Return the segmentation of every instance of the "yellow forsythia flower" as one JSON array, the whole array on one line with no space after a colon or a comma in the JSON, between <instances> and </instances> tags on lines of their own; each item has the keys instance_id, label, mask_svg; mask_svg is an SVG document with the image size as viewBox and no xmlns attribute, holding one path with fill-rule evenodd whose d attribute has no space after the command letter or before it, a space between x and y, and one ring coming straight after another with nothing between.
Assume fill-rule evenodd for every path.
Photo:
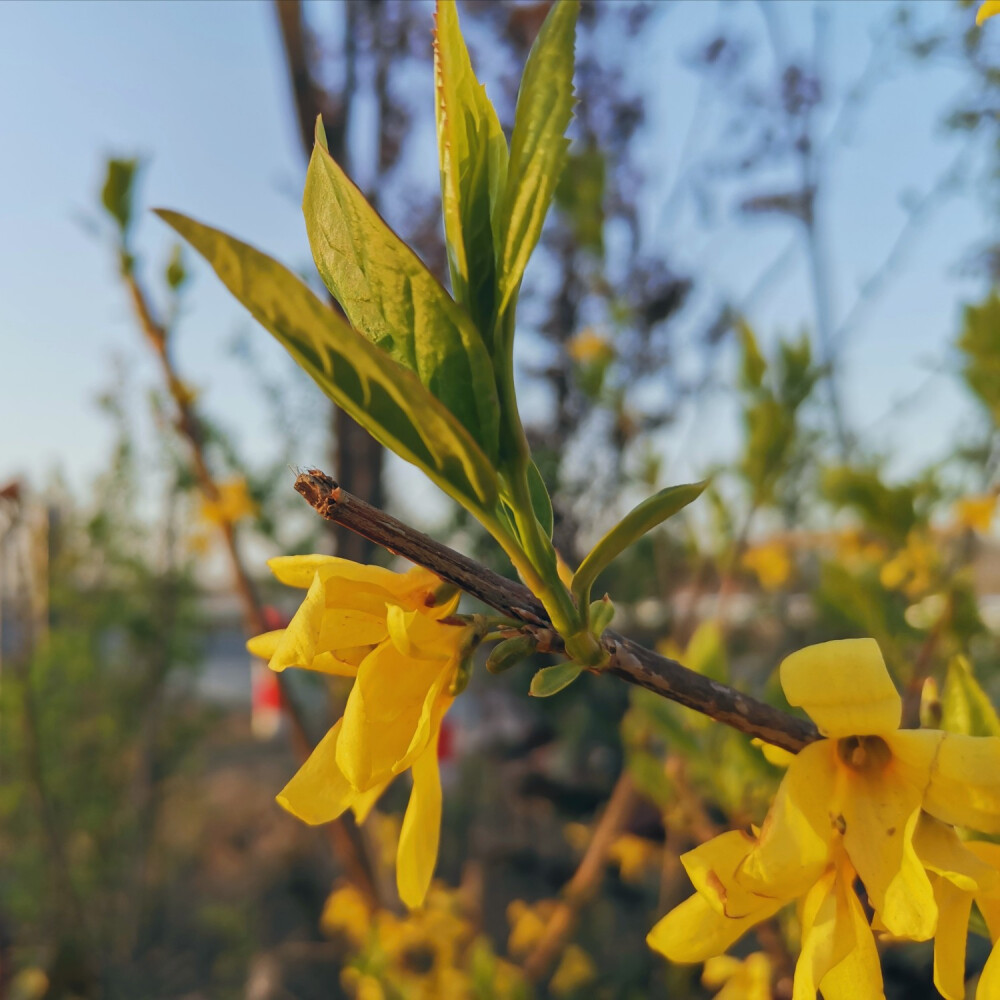
<instances>
[{"instance_id":1,"label":"yellow forsythia flower","mask_svg":"<svg viewBox=\"0 0 1000 1000\"><path fill-rule=\"evenodd\" d=\"M741 560L743 567L755 573L762 587L769 591L777 590L787 582L792 572L792 563L787 545L778 541L772 541L748 548L744 553Z\"/></svg>"},{"instance_id":2,"label":"yellow forsythia flower","mask_svg":"<svg viewBox=\"0 0 1000 1000\"><path fill-rule=\"evenodd\" d=\"M715 995L715 1000L772 1000L772 963L766 954L756 952L743 959L739 959L729 956L718 956L711 958L705 963L702 976L702 983L706 988L719 990Z\"/></svg>"},{"instance_id":3,"label":"yellow forsythia flower","mask_svg":"<svg viewBox=\"0 0 1000 1000\"><path fill-rule=\"evenodd\" d=\"M987 19L1000 13L1000 0L984 0L977 13L976 21L977 25L982 25Z\"/></svg>"},{"instance_id":4,"label":"yellow forsythia flower","mask_svg":"<svg viewBox=\"0 0 1000 1000\"><path fill-rule=\"evenodd\" d=\"M248 493L246 481L241 477L217 483L217 497L213 499L202 498L200 514L203 520L213 524L233 524L244 518L256 516L257 507Z\"/></svg>"},{"instance_id":5,"label":"yellow forsythia flower","mask_svg":"<svg viewBox=\"0 0 1000 1000\"><path fill-rule=\"evenodd\" d=\"M902 591L912 599L917 599L925 594L931 588L933 581L933 573L938 561L937 549L923 532L911 531L903 548L891 559L883 564L880 573L880 581L885 589Z\"/></svg>"},{"instance_id":6,"label":"yellow forsythia flower","mask_svg":"<svg viewBox=\"0 0 1000 1000\"><path fill-rule=\"evenodd\" d=\"M646 871L657 864L660 853L659 845L649 839L630 834L622 834L611 846L608 852L609 859L618 863L622 879L628 882L638 882Z\"/></svg>"},{"instance_id":7,"label":"yellow forsythia flower","mask_svg":"<svg viewBox=\"0 0 1000 1000\"><path fill-rule=\"evenodd\" d=\"M568 353L578 364L588 364L598 362L608 362L614 358L615 354L614 348L609 341L591 328L586 328L570 340L567 346Z\"/></svg>"},{"instance_id":8,"label":"yellow forsythia flower","mask_svg":"<svg viewBox=\"0 0 1000 1000\"><path fill-rule=\"evenodd\" d=\"M853 887L856 877L862 881L879 930L910 940L951 939L954 924L940 915L938 899L953 886L971 894L997 892L998 877L962 846L951 824L991 833L1000 832L1000 740L927 730L898 730L903 706L874 639L831 641L795 652L781 663L780 678L788 702L809 712L823 737L794 756L757 837L731 830L681 857L697 893L665 916L648 935L648 944L674 962L700 962L723 952L753 926L795 900L801 901L802 945L795 972L794 998L813 998L819 989L826 1000L882 996L881 972L871 927ZM979 1000L1000 995L986 991Z\"/></svg>"},{"instance_id":9,"label":"yellow forsythia flower","mask_svg":"<svg viewBox=\"0 0 1000 1000\"><path fill-rule=\"evenodd\" d=\"M971 529L982 534L989 532L995 510L997 498L991 494L963 497L956 502L954 510L956 521L961 528Z\"/></svg>"},{"instance_id":10,"label":"yellow forsythia flower","mask_svg":"<svg viewBox=\"0 0 1000 1000\"><path fill-rule=\"evenodd\" d=\"M437 857L442 803L437 748L442 720L453 700L451 685L460 664L467 628L439 621L454 611L458 597L435 604L441 581L423 569L400 574L376 566L364 566L334 557L312 555L271 560L269 565L283 583L308 589L302 605L287 628L259 636L248 643L249 652L269 659L272 670L300 667L356 678L343 714L276 799L284 808L309 824L327 823L350 808L361 823L394 776L411 769L413 786L400 833L397 855L397 885L402 901L411 908L421 906L430 883Z\"/></svg>"},{"instance_id":11,"label":"yellow forsythia flower","mask_svg":"<svg viewBox=\"0 0 1000 1000\"><path fill-rule=\"evenodd\" d=\"M506 915L510 928L507 949L511 956L520 957L527 955L542 937L548 922L555 908L555 902L551 900L542 900L532 905L520 899L511 901L507 908Z\"/></svg>"},{"instance_id":12,"label":"yellow forsythia flower","mask_svg":"<svg viewBox=\"0 0 1000 1000\"><path fill-rule=\"evenodd\" d=\"M592 982L596 977L597 971L593 961L583 949L571 943L565 950L549 984L549 992L557 997L569 994Z\"/></svg>"},{"instance_id":13,"label":"yellow forsythia flower","mask_svg":"<svg viewBox=\"0 0 1000 1000\"><path fill-rule=\"evenodd\" d=\"M373 923L371 910L367 900L355 886L348 883L335 888L326 901L320 920L320 925L324 932L330 935L342 934L354 947L359 947L367 938Z\"/></svg>"}]
</instances>

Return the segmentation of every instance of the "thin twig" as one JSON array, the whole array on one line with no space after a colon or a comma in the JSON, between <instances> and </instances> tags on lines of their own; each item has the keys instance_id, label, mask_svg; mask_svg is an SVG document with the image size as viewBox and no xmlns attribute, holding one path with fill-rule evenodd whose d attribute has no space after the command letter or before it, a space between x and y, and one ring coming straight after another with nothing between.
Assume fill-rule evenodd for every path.
<instances>
[{"instance_id":1,"label":"thin twig","mask_svg":"<svg viewBox=\"0 0 1000 1000\"><path fill-rule=\"evenodd\" d=\"M317 469L298 475L294 488L323 516L424 567L500 612L524 623L526 630L543 633L555 652L563 649L540 602L527 588L496 573L341 489L336 482ZM600 639L610 658L608 665L601 670L695 710L751 736L796 753L819 736L811 722L785 713L729 686L716 682L648 649L609 629Z\"/></svg>"},{"instance_id":2,"label":"thin twig","mask_svg":"<svg viewBox=\"0 0 1000 1000\"><path fill-rule=\"evenodd\" d=\"M155 318L149 298L131 269L123 274L140 328L157 357L166 383L176 409L176 429L187 444L199 489L208 502L218 501L220 495L219 486L210 469L205 450L202 425L194 408L190 392L177 374L170 357L167 328ZM342 864L349 879L375 903L379 900L373 866L363 846L359 832L351 819L345 817L326 826L333 851ZM228 518L222 518L219 525L229 562L234 585L240 599L247 635L255 635L267 630L262 607L239 550L235 526ZM298 758L303 762L314 749L302 714L291 693L288 678L280 672L277 677L283 708L290 725L293 748Z\"/></svg>"},{"instance_id":3,"label":"thin twig","mask_svg":"<svg viewBox=\"0 0 1000 1000\"><path fill-rule=\"evenodd\" d=\"M580 863L572 877L562 890L561 898L547 921L543 934L525 960L523 968L528 979L535 982L543 978L553 964L575 927L580 910L595 893L605 870L610 849L626 826L640 798L630 773L625 770L619 777Z\"/></svg>"}]
</instances>

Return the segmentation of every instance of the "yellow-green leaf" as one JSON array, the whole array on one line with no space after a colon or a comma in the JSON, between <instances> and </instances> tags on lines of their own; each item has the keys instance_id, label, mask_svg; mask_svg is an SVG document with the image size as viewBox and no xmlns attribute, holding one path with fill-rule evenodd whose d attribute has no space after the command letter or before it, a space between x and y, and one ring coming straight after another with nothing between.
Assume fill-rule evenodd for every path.
<instances>
[{"instance_id":1,"label":"yellow-green leaf","mask_svg":"<svg viewBox=\"0 0 1000 1000\"><path fill-rule=\"evenodd\" d=\"M436 113L445 232L453 293L473 319L490 350L492 346L494 312L496 304L496 277L494 228L507 178L508 152L507 143L494 108L474 72L460 28L455 0L438 0L434 48Z\"/></svg>"},{"instance_id":2,"label":"yellow-green leaf","mask_svg":"<svg viewBox=\"0 0 1000 1000\"><path fill-rule=\"evenodd\" d=\"M226 234L172 211L159 211L159 215L210 263L228 289L281 343L330 398L369 431L382 444L421 469L448 494L472 511L492 510L497 496L496 476L488 459L459 421L409 372L352 329L334 310L285 267L250 246Z\"/></svg>"},{"instance_id":3,"label":"yellow-green leaf","mask_svg":"<svg viewBox=\"0 0 1000 1000\"><path fill-rule=\"evenodd\" d=\"M653 528L675 514L698 497L707 485L707 480L698 483L669 487L648 498L634 508L613 528L604 535L585 558L574 575L572 589L579 607L589 604L591 586L599 574L625 549Z\"/></svg>"},{"instance_id":4,"label":"yellow-green leaf","mask_svg":"<svg viewBox=\"0 0 1000 1000\"><path fill-rule=\"evenodd\" d=\"M544 221L566 161L568 141L564 136L573 110L574 37L579 0L557 0L550 11L529 54L518 94L512 138L498 253L500 298L499 311L503 312L516 294L530 256L539 239Z\"/></svg>"},{"instance_id":5,"label":"yellow-green leaf","mask_svg":"<svg viewBox=\"0 0 1000 1000\"><path fill-rule=\"evenodd\" d=\"M530 695L536 697L549 697L561 691L578 678L583 671L583 667L571 660L538 670L532 679L529 691Z\"/></svg>"},{"instance_id":6,"label":"yellow-green leaf","mask_svg":"<svg viewBox=\"0 0 1000 1000\"><path fill-rule=\"evenodd\" d=\"M942 715L940 728L952 732L975 736L1000 736L1000 719L988 696L976 680L970 663L964 656L958 655L950 661L941 698Z\"/></svg>"},{"instance_id":7,"label":"yellow-green leaf","mask_svg":"<svg viewBox=\"0 0 1000 1000\"><path fill-rule=\"evenodd\" d=\"M453 300L413 251L394 233L328 153L319 130L308 170L303 203L306 227L315 263L326 285L343 308L352 326L396 362L416 373L420 381L457 417L492 461L498 453L499 406L490 355L471 317Z\"/></svg>"}]
</instances>

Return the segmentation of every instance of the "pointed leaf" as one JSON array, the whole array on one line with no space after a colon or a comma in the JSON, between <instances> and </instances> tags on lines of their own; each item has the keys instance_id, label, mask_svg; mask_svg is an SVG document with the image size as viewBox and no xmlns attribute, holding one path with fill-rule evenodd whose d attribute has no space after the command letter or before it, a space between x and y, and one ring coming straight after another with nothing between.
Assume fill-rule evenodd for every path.
<instances>
[{"instance_id":1,"label":"pointed leaf","mask_svg":"<svg viewBox=\"0 0 1000 1000\"><path fill-rule=\"evenodd\" d=\"M954 657L949 664L941 699L942 714L940 728L952 732L981 737L1000 736L1000 719L988 696L976 680L970 662L960 655Z\"/></svg>"},{"instance_id":2,"label":"pointed leaf","mask_svg":"<svg viewBox=\"0 0 1000 1000\"><path fill-rule=\"evenodd\" d=\"M574 36L579 0L558 0L551 9L529 54L518 95L502 217L501 243L498 248L500 298L500 312L510 303L520 284L529 258L539 239L544 221L566 160L568 144L565 134L573 109Z\"/></svg>"},{"instance_id":3,"label":"pointed leaf","mask_svg":"<svg viewBox=\"0 0 1000 1000\"><path fill-rule=\"evenodd\" d=\"M228 289L283 345L328 396L388 448L423 470L439 487L471 511L491 509L496 502L497 481L491 465L473 439L452 414L422 386L418 379L357 333L343 319L285 267L241 241L177 213L162 210L157 213L210 263Z\"/></svg>"},{"instance_id":4,"label":"pointed leaf","mask_svg":"<svg viewBox=\"0 0 1000 1000\"><path fill-rule=\"evenodd\" d=\"M528 467L527 479L533 510L536 518L547 536L552 537L554 518L552 503L546 485L536 464L532 461Z\"/></svg>"},{"instance_id":5,"label":"pointed leaf","mask_svg":"<svg viewBox=\"0 0 1000 1000\"><path fill-rule=\"evenodd\" d=\"M571 660L538 670L532 678L529 694L535 697L549 697L559 692L577 679L583 671L583 667Z\"/></svg>"},{"instance_id":6,"label":"pointed leaf","mask_svg":"<svg viewBox=\"0 0 1000 1000\"><path fill-rule=\"evenodd\" d=\"M638 505L601 539L584 559L573 578L572 589L579 607L589 604L590 590L597 577L619 554L649 531L682 509L698 497L708 484L708 480L697 483L670 487L659 492Z\"/></svg>"},{"instance_id":7,"label":"pointed leaf","mask_svg":"<svg viewBox=\"0 0 1000 1000\"><path fill-rule=\"evenodd\" d=\"M460 28L455 0L438 0L434 44L437 126L445 231L453 291L457 301L465 307L490 349L492 345L496 284L494 227L506 181L508 158L507 143L494 108L475 75Z\"/></svg>"},{"instance_id":8,"label":"pointed leaf","mask_svg":"<svg viewBox=\"0 0 1000 1000\"><path fill-rule=\"evenodd\" d=\"M345 312L352 326L399 364L416 373L422 383L458 418L492 460L498 451L499 408L490 355L470 316L452 299L413 251L391 230L326 150L319 131L308 171L303 203L306 227L315 263L324 281Z\"/></svg>"}]
</instances>

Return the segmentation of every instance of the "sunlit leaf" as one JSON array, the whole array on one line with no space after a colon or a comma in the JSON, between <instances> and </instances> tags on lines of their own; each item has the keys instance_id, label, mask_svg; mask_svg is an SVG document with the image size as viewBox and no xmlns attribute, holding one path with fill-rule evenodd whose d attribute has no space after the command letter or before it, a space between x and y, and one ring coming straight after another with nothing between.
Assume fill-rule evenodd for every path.
<instances>
[{"instance_id":1,"label":"sunlit leaf","mask_svg":"<svg viewBox=\"0 0 1000 1000\"><path fill-rule=\"evenodd\" d=\"M108 160L106 177L102 190L102 204L108 212L116 221L123 236L128 233L132 219L134 184L141 162L137 159L119 159L113 158Z\"/></svg>"},{"instance_id":2,"label":"sunlit leaf","mask_svg":"<svg viewBox=\"0 0 1000 1000\"><path fill-rule=\"evenodd\" d=\"M947 731L976 736L1000 736L1000 719L988 696L976 680L970 663L964 656L954 656L949 664L947 675L940 700L942 712L940 727Z\"/></svg>"},{"instance_id":3,"label":"sunlit leaf","mask_svg":"<svg viewBox=\"0 0 1000 1000\"><path fill-rule=\"evenodd\" d=\"M420 468L447 493L472 510L491 509L496 501L497 480L488 459L455 417L425 389L418 379L357 333L343 319L285 267L241 241L174 212L159 211L160 216L205 257L230 291L283 345L329 397L370 432L383 445Z\"/></svg>"},{"instance_id":4,"label":"sunlit leaf","mask_svg":"<svg viewBox=\"0 0 1000 1000\"><path fill-rule=\"evenodd\" d=\"M535 697L549 697L561 691L576 680L585 669L571 660L538 670L532 678L529 694Z\"/></svg>"},{"instance_id":5,"label":"sunlit leaf","mask_svg":"<svg viewBox=\"0 0 1000 1000\"><path fill-rule=\"evenodd\" d=\"M437 126L445 232L453 290L456 300L466 308L491 350L496 302L495 228L507 177L508 147L495 110L475 75L460 28L455 0L438 0L434 44Z\"/></svg>"},{"instance_id":6,"label":"sunlit leaf","mask_svg":"<svg viewBox=\"0 0 1000 1000\"><path fill-rule=\"evenodd\" d=\"M669 487L648 498L630 511L617 525L604 535L585 558L574 576L572 588L578 602L582 606L589 603L590 590L598 575L623 551L653 528L678 512L698 497L707 485L707 480L697 483Z\"/></svg>"},{"instance_id":7,"label":"sunlit leaf","mask_svg":"<svg viewBox=\"0 0 1000 1000\"><path fill-rule=\"evenodd\" d=\"M344 310L352 326L396 362L414 372L435 397L453 413L492 460L498 452L499 407L489 352L471 318L450 296L410 248L387 225L326 150L319 130L304 188L303 209L314 260L325 283Z\"/></svg>"}]
</instances>

